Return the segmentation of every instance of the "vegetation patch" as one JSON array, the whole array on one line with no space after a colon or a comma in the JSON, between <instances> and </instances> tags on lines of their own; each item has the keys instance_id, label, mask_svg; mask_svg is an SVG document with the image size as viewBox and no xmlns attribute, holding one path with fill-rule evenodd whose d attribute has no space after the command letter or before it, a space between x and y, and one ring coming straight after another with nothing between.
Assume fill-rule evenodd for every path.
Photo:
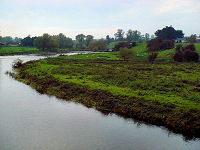
<instances>
[{"instance_id":1,"label":"vegetation patch","mask_svg":"<svg viewBox=\"0 0 200 150\"><path fill-rule=\"evenodd\" d=\"M83 55L63 56L28 62L17 68L17 74L12 74L16 79L30 85L41 93L46 93L50 95L54 95L60 98L82 103L89 107L93 107L101 111L111 112L130 117L139 119L153 124L165 126L170 129L188 136L194 137L200 137L200 93L198 89L200 88L200 71L199 73L200 64L196 63L183 63L179 64L164 62L166 63L157 63L151 64L144 62L121 61L117 52L113 53L91 54Z\"/></svg>"}]
</instances>

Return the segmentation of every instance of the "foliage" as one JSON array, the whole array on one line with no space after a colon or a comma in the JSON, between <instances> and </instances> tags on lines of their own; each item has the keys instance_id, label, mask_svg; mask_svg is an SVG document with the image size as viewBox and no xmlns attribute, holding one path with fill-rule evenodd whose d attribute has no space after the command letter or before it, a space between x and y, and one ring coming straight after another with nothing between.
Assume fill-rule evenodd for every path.
<instances>
[{"instance_id":1,"label":"foliage","mask_svg":"<svg viewBox=\"0 0 200 150\"><path fill-rule=\"evenodd\" d=\"M121 49L120 47L119 56L119 57L123 59L125 61L126 61L130 60L133 56L134 55L133 50L126 47L122 47Z\"/></svg>"},{"instance_id":2,"label":"foliage","mask_svg":"<svg viewBox=\"0 0 200 150\"><path fill-rule=\"evenodd\" d=\"M4 43L6 45L12 44L13 42L13 40L11 36L4 36L6 37L1 37L0 40L0 42Z\"/></svg>"},{"instance_id":3,"label":"foliage","mask_svg":"<svg viewBox=\"0 0 200 150\"><path fill-rule=\"evenodd\" d=\"M86 47L88 47L91 41L93 41L94 37L91 35L87 35L85 41L86 43Z\"/></svg>"},{"instance_id":4,"label":"foliage","mask_svg":"<svg viewBox=\"0 0 200 150\"><path fill-rule=\"evenodd\" d=\"M194 44L191 44L187 45L183 47L183 51L189 51L187 50L191 51L195 51L196 50Z\"/></svg>"},{"instance_id":5,"label":"foliage","mask_svg":"<svg viewBox=\"0 0 200 150\"><path fill-rule=\"evenodd\" d=\"M57 35L59 46L59 48L63 49L64 48L73 48L73 40L72 39L67 37L62 33L58 34L60 35Z\"/></svg>"},{"instance_id":6,"label":"foliage","mask_svg":"<svg viewBox=\"0 0 200 150\"><path fill-rule=\"evenodd\" d=\"M88 50L97 51L105 51L107 46L106 42L107 44L106 40L102 39L98 40L92 40L89 45L88 48Z\"/></svg>"},{"instance_id":7,"label":"foliage","mask_svg":"<svg viewBox=\"0 0 200 150\"><path fill-rule=\"evenodd\" d=\"M179 45L176 46L175 51L178 52L176 51L181 51L183 46L179 44Z\"/></svg>"},{"instance_id":8,"label":"foliage","mask_svg":"<svg viewBox=\"0 0 200 150\"><path fill-rule=\"evenodd\" d=\"M188 50L184 51L184 59L188 62L193 61L198 62L199 58L199 54L198 53L194 51L193 51Z\"/></svg>"},{"instance_id":9,"label":"foliage","mask_svg":"<svg viewBox=\"0 0 200 150\"><path fill-rule=\"evenodd\" d=\"M145 33L145 41L151 40L150 39L150 34L149 33Z\"/></svg>"},{"instance_id":10,"label":"foliage","mask_svg":"<svg viewBox=\"0 0 200 150\"><path fill-rule=\"evenodd\" d=\"M170 49L174 48L174 44L173 41L168 40L164 40L157 38L155 39L153 39L147 42L147 47L149 52L154 52L163 50Z\"/></svg>"},{"instance_id":11,"label":"foliage","mask_svg":"<svg viewBox=\"0 0 200 150\"><path fill-rule=\"evenodd\" d=\"M129 29L126 34L126 38L128 42L134 41L138 41L141 40L141 32L140 32L136 30L135 31L130 29Z\"/></svg>"},{"instance_id":12,"label":"foliage","mask_svg":"<svg viewBox=\"0 0 200 150\"><path fill-rule=\"evenodd\" d=\"M108 34L106 37L107 44L111 44L110 43L115 41L114 38L110 38L110 36Z\"/></svg>"},{"instance_id":13,"label":"foliage","mask_svg":"<svg viewBox=\"0 0 200 150\"><path fill-rule=\"evenodd\" d=\"M198 62L199 58L199 54L196 52L194 51L196 50L194 45L192 44L188 45L187 45L183 47L179 45L177 45L175 51L176 49L176 52L173 57L174 61L182 62L185 61L189 62L192 61Z\"/></svg>"},{"instance_id":14,"label":"foliage","mask_svg":"<svg viewBox=\"0 0 200 150\"><path fill-rule=\"evenodd\" d=\"M178 50L178 52L177 50L173 57L174 61L181 62L185 61L184 60L184 55L182 51Z\"/></svg>"},{"instance_id":15,"label":"foliage","mask_svg":"<svg viewBox=\"0 0 200 150\"><path fill-rule=\"evenodd\" d=\"M43 51L52 51L56 50L59 46L58 40L56 36L52 36L48 34L43 34L43 36L41 36L37 37L34 41L34 46L39 49Z\"/></svg>"},{"instance_id":16,"label":"foliage","mask_svg":"<svg viewBox=\"0 0 200 150\"><path fill-rule=\"evenodd\" d=\"M196 35L197 34L192 34L191 36L186 39L188 43L196 43L197 42Z\"/></svg>"},{"instance_id":17,"label":"foliage","mask_svg":"<svg viewBox=\"0 0 200 150\"><path fill-rule=\"evenodd\" d=\"M38 37L30 37L30 35L21 40L21 44L22 46L33 47L34 46L33 42L34 44L34 40Z\"/></svg>"},{"instance_id":18,"label":"foliage","mask_svg":"<svg viewBox=\"0 0 200 150\"><path fill-rule=\"evenodd\" d=\"M124 39L124 35L125 33L122 29L118 29L116 33L114 34L116 42L117 41L123 41Z\"/></svg>"},{"instance_id":19,"label":"foliage","mask_svg":"<svg viewBox=\"0 0 200 150\"><path fill-rule=\"evenodd\" d=\"M76 48L81 50L85 49L85 44L84 46L85 42L85 38L86 36L84 34L80 34L76 36L76 40L79 42L76 44Z\"/></svg>"},{"instance_id":20,"label":"foliage","mask_svg":"<svg viewBox=\"0 0 200 150\"><path fill-rule=\"evenodd\" d=\"M116 44L115 43L114 49L113 47L114 51L119 51L121 47L122 48L126 48L125 47L130 49L131 48L136 46L136 42L120 42Z\"/></svg>"},{"instance_id":21,"label":"foliage","mask_svg":"<svg viewBox=\"0 0 200 150\"><path fill-rule=\"evenodd\" d=\"M150 53L148 56L148 61L151 62L155 61L156 57L157 59L158 53L156 52L152 52L154 53Z\"/></svg>"},{"instance_id":22,"label":"foliage","mask_svg":"<svg viewBox=\"0 0 200 150\"><path fill-rule=\"evenodd\" d=\"M183 34L182 30L176 30L171 26L167 27L169 26L167 26L161 30L157 30L155 33L156 36L161 39L166 40L174 40L178 38L183 38L184 34Z\"/></svg>"}]
</instances>

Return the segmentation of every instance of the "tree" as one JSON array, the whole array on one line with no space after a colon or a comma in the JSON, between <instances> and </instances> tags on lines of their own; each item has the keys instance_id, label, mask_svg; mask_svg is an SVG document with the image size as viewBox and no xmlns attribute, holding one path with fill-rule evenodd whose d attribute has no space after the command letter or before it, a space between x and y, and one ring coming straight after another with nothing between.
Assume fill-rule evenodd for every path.
<instances>
[{"instance_id":1,"label":"tree","mask_svg":"<svg viewBox=\"0 0 200 150\"><path fill-rule=\"evenodd\" d=\"M67 48L73 48L74 43L72 39L72 38L67 37L66 39L65 46Z\"/></svg>"},{"instance_id":2,"label":"tree","mask_svg":"<svg viewBox=\"0 0 200 150\"><path fill-rule=\"evenodd\" d=\"M103 39L99 39L101 40L92 40L89 45L88 48L89 50L96 51L105 51L107 46L107 41Z\"/></svg>"},{"instance_id":3,"label":"tree","mask_svg":"<svg viewBox=\"0 0 200 150\"><path fill-rule=\"evenodd\" d=\"M119 48L125 47L130 49L131 48L136 46L136 42L120 42L116 44L115 43L114 50L114 51L118 51L121 49Z\"/></svg>"},{"instance_id":4,"label":"tree","mask_svg":"<svg viewBox=\"0 0 200 150\"><path fill-rule=\"evenodd\" d=\"M24 46L28 46L32 47L34 44L33 45L34 40L38 37L32 37L31 39L30 35L21 40L21 45Z\"/></svg>"},{"instance_id":5,"label":"tree","mask_svg":"<svg viewBox=\"0 0 200 150\"><path fill-rule=\"evenodd\" d=\"M76 36L76 39L78 42L76 46L78 49L84 49L85 47L84 48L85 37L87 37L83 34L80 34Z\"/></svg>"},{"instance_id":6,"label":"tree","mask_svg":"<svg viewBox=\"0 0 200 150\"><path fill-rule=\"evenodd\" d=\"M186 39L188 43L196 43L197 41L196 36L197 38L196 34L192 34L191 36Z\"/></svg>"},{"instance_id":7,"label":"tree","mask_svg":"<svg viewBox=\"0 0 200 150\"><path fill-rule=\"evenodd\" d=\"M63 33L59 33L57 37L58 38L59 48L65 48L65 45L66 37Z\"/></svg>"},{"instance_id":8,"label":"tree","mask_svg":"<svg viewBox=\"0 0 200 150\"><path fill-rule=\"evenodd\" d=\"M137 41L141 40L141 32L140 32L136 30L134 31L133 32L133 41Z\"/></svg>"},{"instance_id":9,"label":"tree","mask_svg":"<svg viewBox=\"0 0 200 150\"><path fill-rule=\"evenodd\" d=\"M155 37L152 33L151 38L152 39L156 38Z\"/></svg>"},{"instance_id":10,"label":"tree","mask_svg":"<svg viewBox=\"0 0 200 150\"><path fill-rule=\"evenodd\" d=\"M88 47L90 43L93 39L94 37L91 35L87 35L85 40L86 44L86 47Z\"/></svg>"},{"instance_id":11,"label":"tree","mask_svg":"<svg viewBox=\"0 0 200 150\"><path fill-rule=\"evenodd\" d=\"M72 39L67 37L62 33L58 34L60 35L57 35L58 42L59 44L59 48L73 48L73 40Z\"/></svg>"},{"instance_id":12,"label":"tree","mask_svg":"<svg viewBox=\"0 0 200 150\"><path fill-rule=\"evenodd\" d=\"M12 44L13 42L13 40L11 36L6 36L1 38L1 42L5 44L6 45Z\"/></svg>"},{"instance_id":13,"label":"tree","mask_svg":"<svg viewBox=\"0 0 200 150\"><path fill-rule=\"evenodd\" d=\"M174 40L178 38L183 38L184 34L183 34L182 30L176 30L171 26L167 27L169 26L167 26L161 30L157 30L155 33L156 36L161 39L166 40Z\"/></svg>"},{"instance_id":14,"label":"tree","mask_svg":"<svg viewBox=\"0 0 200 150\"><path fill-rule=\"evenodd\" d=\"M141 32L140 32L136 30L135 31L130 29L129 29L126 34L126 40L130 42L133 41L138 41L142 39Z\"/></svg>"},{"instance_id":15,"label":"tree","mask_svg":"<svg viewBox=\"0 0 200 150\"><path fill-rule=\"evenodd\" d=\"M42 34L44 35L42 36L37 37L34 41L34 46L41 50L46 51L51 51L56 50L59 46L58 40L56 36L50 36L49 34L45 33L46 34Z\"/></svg>"},{"instance_id":16,"label":"tree","mask_svg":"<svg viewBox=\"0 0 200 150\"><path fill-rule=\"evenodd\" d=\"M130 60L130 57L131 59L134 55L134 53L132 49L129 49L125 47L124 48L120 48L119 55L119 57L123 59L125 61Z\"/></svg>"},{"instance_id":17,"label":"tree","mask_svg":"<svg viewBox=\"0 0 200 150\"><path fill-rule=\"evenodd\" d=\"M126 40L129 42L133 41L133 31L130 29L129 29L126 34Z\"/></svg>"},{"instance_id":18,"label":"tree","mask_svg":"<svg viewBox=\"0 0 200 150\"><path fill-rule=\"evenodd\" d=\"M115 38L115 40L119 41L123 41L124 40L124 36L125 32L121 29L118 29L116 33L114 34Z\"/></svg>"},{"instance_id":19,"label":"tree","mask_svg":"<svg viewBox=\"0 0 200 150\"><path fill-rule=\"evenodd\" d=\"M150 35L147 33L145 33L145 41L148 41L150 39Z\"/></svg>"},{"instance_id":20,"label":"tree","mask_svg":"<svg viewBox=\"0 0 200 150\"><path fill-rule=\"evenodd\" d=\"M110 43L115 41L114 38L110 38L110 36L108 34L106 37L107 44L111 44Z\"/></svg>"}]
</instances>

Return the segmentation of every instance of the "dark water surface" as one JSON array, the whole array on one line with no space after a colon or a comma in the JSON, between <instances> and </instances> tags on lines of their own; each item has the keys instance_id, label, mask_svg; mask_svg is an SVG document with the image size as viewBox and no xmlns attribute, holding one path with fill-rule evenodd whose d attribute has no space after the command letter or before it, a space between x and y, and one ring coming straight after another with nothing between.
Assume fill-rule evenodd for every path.
<instances>
[{"instance_id":1,"label":"dark water surface","mask_svg":"<svg viewBox=\"0 0 200 150\"><path fill-rule=\"evenodd\" d=\"M72 102L60 100L54 97L50 97L46 95L41 95L28 86L13 79L4 73L11 69L11 65L14 60L18 58L27 61L29 60L43 58L42 56L28 55L30 56L0 56L0 150L200 150L200 140L195 140L185 141L181 135L171 133L166 130L159 127L140 124L129 119L124 119L115 115L104 115L98 111L83 106L83 105Z\"/></svg>"}]
</instances>

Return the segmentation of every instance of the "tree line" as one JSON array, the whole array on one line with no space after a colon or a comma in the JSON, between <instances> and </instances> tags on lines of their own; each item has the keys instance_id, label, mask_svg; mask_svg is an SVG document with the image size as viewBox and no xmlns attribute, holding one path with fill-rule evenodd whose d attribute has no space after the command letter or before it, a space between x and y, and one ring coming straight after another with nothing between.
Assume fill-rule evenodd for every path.
<instances>
[{"instance_id":1,"label":"tree line","mask_svg":"<svg viewBox=\"0 0 200 150\"><path fill-rule=\"evenodd\" d=\"M75 41L71 39L73 38L67 37L62 33L61 33L57 35L50 35L46 33L41 36L36 37L31 37L30 35L22 39L17 37L13 38L9 36L4 37L0 36L0 42L4 43L6 45L13 44L17 44L20 46L32 47L36 47L41 50L48 51L46 50L66 49L87 50L98 51L102 51L106 50L107 45L111 43L112 42L128 42L132 44L134 43L132 42L138 42L149 41L155 38L158 38L164 40L169 40L173 41L177 39L178 38L183 38L184 36L182 30L176 30L171 26L167 26L162 29L158 29L155 33L155 36L148 33L143 34L142 35L140 31L130 29L126 32L122 29L118 29L116 33L115 32L114 37L110 37L110 35L108 35L104 38L100 39L94 39L94 35L89 35L79 34L75 37ZM193 43L197 42L197 36L196 34L192 34L191 36L187 38L187 42ZM123 43L116 45L114 49L118 51L120 46L124 47L126 47L122 45L127 45L127 43Z\"/></svg>"}]
</instances>

